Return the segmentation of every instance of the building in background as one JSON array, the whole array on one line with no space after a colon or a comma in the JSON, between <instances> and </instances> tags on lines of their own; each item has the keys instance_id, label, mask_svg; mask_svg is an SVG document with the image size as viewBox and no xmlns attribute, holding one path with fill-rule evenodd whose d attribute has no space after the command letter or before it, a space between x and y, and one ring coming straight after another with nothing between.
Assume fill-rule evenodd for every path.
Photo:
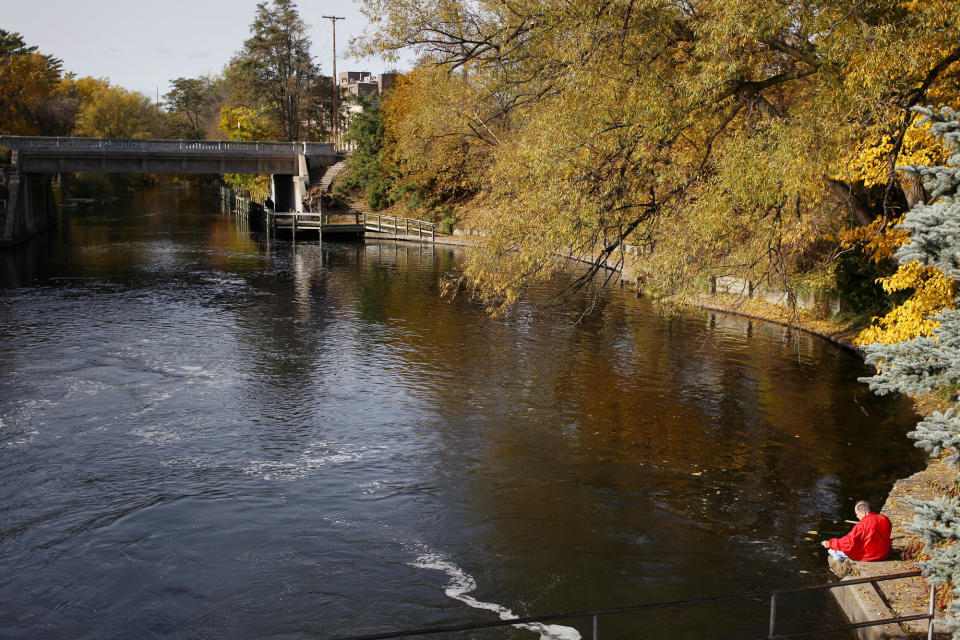
<instances>
[{"instance_id":1,"label":"building in background","mask_svg":"<svg viewBox=\"0 0 960 640\"><path fill-rule=\"evenodd\" d=\"M381 74L377 77L378 89L379 94L382 94L392 89L395 85L397 80L401 74L394 72L386 72Z\"/></svg>"},{"instance_id":2,"label":"building in background","mask_svg":"<svg viewBox=\"0 0 960 640\"><path fill-rule=\"evenodd\" d=\"M350 95L359 98L370 98L374 103L378 102L381 95L393 88L401 74L394 72L386 72L376 76L369 72L363 71L345 71L338 74L339 95L343 101L345 111L341 123L341 131L345 131L354 115L362 111L362 107L358 100L349 100Z\"/></svg>"},{"instance_id":3,"label":"building in background","mask_svg":"<svg viewBox=\"0 0 960 640\"><path fill-rule=\"evenodd\" d=\"M366 71L348 71L339 73L340 96L345 97L351 95L359 97L378 96L394 85L397 74L382 74L378 77Z\"/></svg>"}]
</instances>

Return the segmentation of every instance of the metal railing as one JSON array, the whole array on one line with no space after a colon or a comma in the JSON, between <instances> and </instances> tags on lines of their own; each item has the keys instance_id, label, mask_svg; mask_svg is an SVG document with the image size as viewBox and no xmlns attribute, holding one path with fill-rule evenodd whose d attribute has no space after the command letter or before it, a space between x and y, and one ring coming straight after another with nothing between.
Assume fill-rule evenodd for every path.
<instances>
[{"instance_id":1,"label":"metal railing","mask_svg":"<svg viewBox=\"0 0 960 640\"><path fill-rule=\"evenodd\" d=\"M928 639L933 639L936 586L930 585L928 613L896 617L781 634L776 633L778 597L787 594L826 590L863 584L920 576L921 570L910 571L873 577L848 580L832 584L792 588L773 591L745 593L696 599L643 604L616 608L538 616L519 617L503 620L481 623L408 629L388 632L338 638L335 640L382 640L486 629L536 623L553 622L572 619L591 619L592 640L599 640L599 621L600 617L661 609L693 606L739 600L769 598L770 604L769 631L767 635L753 640L778 640L897 623L928 620Z\"/></svg>"},{"instance_id":2,"label":"metal railing","mask_svg":"<svg viewBox=\"0 0 960 640\"><path fill-rule=\"evenodd\" d=\"M334 155L334 145L330 143L302 142L276 142L195 140L81 138L65 137L21 136L0 136L0 146L23 151L54 153L119 152L160 154L169 153L225 154L296 155L302 153L308 155Z\"/></svg>"},{"instance_id":3,"label":"metal railing","mask_svg":"<svg viewBox=\"0 0 960 640\"><path fill-rule=\"evenodd\" d=\"M388 216L377 214L364 214L365 230L383 233L392 233L398 236L402 233L408 236L416 235L422 239L425 235L435 242L435 232L436 224L420 220Z\"/></svg>"}]
</instances>

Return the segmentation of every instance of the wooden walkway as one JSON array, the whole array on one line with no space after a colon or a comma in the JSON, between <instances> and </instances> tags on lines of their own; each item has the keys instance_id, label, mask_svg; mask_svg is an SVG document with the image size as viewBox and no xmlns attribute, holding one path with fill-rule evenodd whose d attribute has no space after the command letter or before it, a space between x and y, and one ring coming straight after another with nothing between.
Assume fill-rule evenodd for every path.
<instances>
[{"instance_id":1,"label":"wooden walkway","mask_svg":"<svg viewBox=\"0 0 960 640\"><path fill-rule=\"evenodd\" d=\"M289 231L294 239L299 234L307 233L316 234L320 237L326 234L347 234L368 235L374 237L423 242L435 242L436 232L436 224L420 220L357 212L344 213L290 212L276 212L265 209L264 214L267 231L272 233L278 230Z\"/></svg>"},{"instance_id":2,"label":"wooden walkway","mask_svg":"<svg viewBox=\"0 0 960 640\"><path fill-rule=\"evenodd\" d=\"M300 234L307 233L321 240L324 234L352 234L363 237L434 243L436 239L436 224L422 220L353 211L343 212L278 212L264 207L262 203L236 194L228 188L220 187L221 210L232 213L247 223L255 220L258 226L262 220L263 227L268 234L275 234L279 229L295 238Z\"/></svg>"}]
</instances>

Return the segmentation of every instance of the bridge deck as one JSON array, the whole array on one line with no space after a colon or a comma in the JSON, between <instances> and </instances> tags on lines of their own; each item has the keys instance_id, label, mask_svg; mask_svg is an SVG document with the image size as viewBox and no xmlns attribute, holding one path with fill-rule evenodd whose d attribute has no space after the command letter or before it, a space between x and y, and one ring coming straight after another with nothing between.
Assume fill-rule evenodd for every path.
<instances>
[{"instance_id":1,"label":"bridge deck","mask_svg":"<svg viewBox=\"0 0 960 640\"><path fill-rule=\"evenodd\" d=\"M303 155L311 165L329 166L338 159L333 143L297 142L266 142L244 141L123 139L0 136L0 146L12 149L20 171L24 173L89 172L110 173L220 173L297 174L299 170L298 157Z\"/></svg>"}]
</instances>

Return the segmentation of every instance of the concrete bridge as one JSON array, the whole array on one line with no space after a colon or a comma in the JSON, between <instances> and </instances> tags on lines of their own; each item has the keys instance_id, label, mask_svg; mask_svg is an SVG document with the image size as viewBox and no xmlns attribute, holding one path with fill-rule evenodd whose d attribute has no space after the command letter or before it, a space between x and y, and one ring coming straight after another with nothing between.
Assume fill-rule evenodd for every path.
<instances>
[{"instance_id":1,"label":"concrete bridge","mask_svg":"<svg viewBox=\"0 0 960 640\"><path fill-rule=\"evenodd\" d=\"M301 212L303 199L312 176L317 179L340 158L331 143L194 140L157 140L0 136L0 147L11 148L13 168L3 172L0 178L7 187L7 203L0 202L0 213L6 212L0 230L0 247L13 245L50 226L57 220L49 177L56 173L119 173L208 174L238 173L271 175L271 195L278 211Z\"/></svg>"}]
</instances>

